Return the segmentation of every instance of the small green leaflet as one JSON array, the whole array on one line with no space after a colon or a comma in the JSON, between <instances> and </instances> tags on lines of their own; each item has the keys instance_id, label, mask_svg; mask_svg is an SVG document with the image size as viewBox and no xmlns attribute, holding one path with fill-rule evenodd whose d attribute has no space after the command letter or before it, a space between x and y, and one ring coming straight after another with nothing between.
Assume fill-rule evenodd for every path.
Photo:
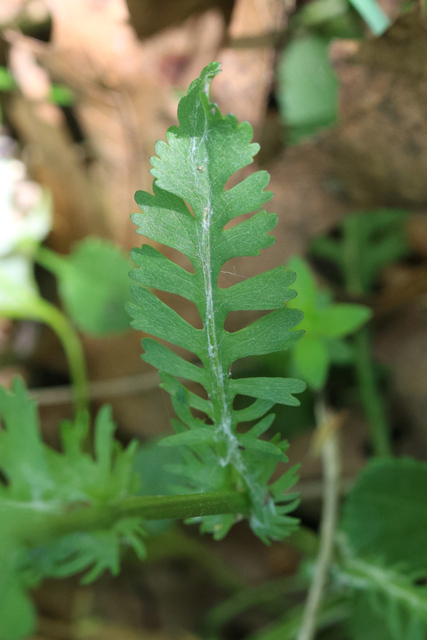
<instances>
[{"instance_id":1,"label":"small green leaflet","mask_svg":"<svg viewBox=\"0 0 427 640\"><path fill-rule=\"evenodd\" d=\"M142 522L135 518L124 518L107 530L74 533L49 541L45 547L34 547L28 538L32 530L49 515L59 514L81 504L100 505L138 493L139 482L133 468L137 443L131 443L125 451L113 437L114 428L109 407L104 407L98 414L95 425L94 456L85 451L89 427L88 415L81 414L75 423L66 422L61 425L62 452L55 451L42 442L35 404L29 399L22 381L15 380L11 393L0 387L0 417L4 428L0 432L0 470L7 483L0 483L0 567L0 640L11 640L27 635L34 626L34 610L26 591L45 577L62 577L86 570L85 581L93 580L106 569L116 574L119 569L119 554L122 543L130 545L141 557L144 553Z\"/></svg>"},{"instance_id":2,"label":"small green leaflet","mask_svg":"<svg viewBox=\"0 0 427 640\"><path fill-rule=\"evenodd\" d=\"M266 423L245 434L237 426L242 421L262 418L274 403L299 404L294 396L306 387L300 380L262 378L232 379L232 365L239 358L276 352L291 347L304 333L294 329L302 320L301 312L284 306L296 293L290 289L295 276L279 267L224 289L218 287L218 277L225 262L237 256L255 256L275 242L269 232L276 226L277 216L260 209L273 195L265 190L270 180L266 171L258 171L228 190L224 186L234 173L250 164L259 147L252 142L252 128L247 122L240 124L233 115L223 116L209 98L209 84L219 72L219 63L211 63L191 85L178 107L179 126L168 129L165 141L156 143L156 156L152 158L153 194L137 191L136 200L142 212L132 216L140 234L185 255L192 263L194 274L166 258L158 249L145 245L130 254L137 267L130 275L140 285L133 288L133 304L128 305L133 327L187 351L191 362L151 338L143 339L144 359L160 370L164 388L170 393L178 419L173 424L176 434L165 440L164 446L181 446L184 460L172 469L186 480L186 491L247 490L252 498L251 527L263 540L285 538L296 525L296 520L286 514L295 506L295 497L281 494L295 482L295 473L291 470L280 490L268 483L279 460L285 461L285 444L277 438L260 439ZM179 295L196 304L204 329L195 329L147 287ZM241 330L231 333L223 329L228 312L237 310L265 310L270 312ZM217 538L226 534L236 518L229 515L201 518L202 531L212 531ZM252 406L242 412L233 410L234 397L239 393L254 398ZM208 399L186 389L176 377L199 383L204 387ZM254 212L252 216L226 230L224 225L239 216ZM203 417L194 417L193 408L203 413Z\"/></svg>"},{"instance_id":3,"label":"small green leaflet","mask_svg":"<svg viewBox=\"0 0 427 640\"><path fill-rule=\"evenodd\" d=\"M316 284L315 278L307 264L302 258L294 257L288 263L288 268L296 273L297 277L296 282L299 294L296 300L287 304L291 307L297 304L304 313L304 318L299 327L306 330L306 336L292 348L291 353L292 362L297 373L315 390L321 389L326 383L330 365L333 360L334 353L345 345L343 338L360 328L371 316L371 311L368 307L356 304L333 303L327 291L319 289Z\"/></svg>"}]
</instances>

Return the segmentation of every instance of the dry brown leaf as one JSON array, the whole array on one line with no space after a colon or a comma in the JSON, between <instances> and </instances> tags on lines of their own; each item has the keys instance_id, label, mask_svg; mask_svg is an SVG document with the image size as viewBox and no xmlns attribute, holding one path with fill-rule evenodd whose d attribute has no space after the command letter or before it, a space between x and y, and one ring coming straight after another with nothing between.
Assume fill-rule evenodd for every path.
<instances>
[{"instance_id":1,"label":"dry brown leaf","mask_svg":"<svg viewBox=\"0 0 427 640\"><path fill-rule=\"evenodd\" d=\"M268 251L283 263L293 254L305 254L313 237L324 232L339 221L344 215L352 211L352 204L344 197L342 185L336 176L335 160L321 142L308 142L298 146L288 148L270 170L271 180L269 187L275 195L270 207L278 214L279 220L275 233L277 240L276 245Z\"/></svg>"},{"instance_id":2,"label":"dry brown leaf","mask_svg":"<svg viewBox=\"0 0 427 640\"><path fill-rule=\"evenodd\" d=\"M336 168L344 181L350 195L358 202L370 206L378 204L421 203L427 201L427 117L425 106L427 99L427 35L417 9L399 18L393 26L380 38L367 40L360 43L336 42L332 47L332 56L341 85L340 122L336 132L329 137L331 149L336 159Z\"/></svg>"},{"instance_id":3,"label":"dry brown leaf","mask_svg":"<svg viewBox=\"0 0 427 640\"><path fill-rule=\"evenodd\" d=\"M158 0L126 0L132 24L139 38L144 39L169 28L174 25L178 25L186 20L190 17L214 9L220 12L223 16L226 22L228 22L234 5L234 0L178 0L162 0L161 11L159 11L159 5Z\"/></svg>"},{"instance_id":4,"label":"dry brown leaf","mask_svg":"<svg viewBox=\"0 0 427 640\"><path fill-rule=\"evenodd\" d=\"M164 137L166 128L175 122L177 99L174 93L175 86L186 87L204 65L214 58L223 36L224 28L223 18L214 10L195 17L144 42L139 41L129 23L129 16L124 0L111 0L101 3L89 0L48 0L53 20L52 42L46 45L32 42L38 58L56 79L69 85L77 94L75 111L87 139L87 146L91 151L90 178L103 194L103 212L112 239L129 248L133 245L134 231L128 217L134 209L133 194L137 188L150 189L151 185L149 158L153 153L156 140Z\"/></svg>"},{"instance_id":5,"label":"dry brown leaf","mask_svg":"<svg viewBox=\"0 0 427 640\"><path fill-rule=\"evenodd\" d=\"M239 40L252 37L268 35L278 31L284 27L285 21L285 4L278 0L237 0L232 16L227 35L231 45L221 51L219 58L222 64L223 72L216 81L213 89L216 100L224 111L233 113L240 121L247 120L252 124L257 138L264 121L268 97L271 90L276 52L274 39L260 47L254 47L249 44L245 47L239 48L237 44Z\"/></svg>"}]
</instances>

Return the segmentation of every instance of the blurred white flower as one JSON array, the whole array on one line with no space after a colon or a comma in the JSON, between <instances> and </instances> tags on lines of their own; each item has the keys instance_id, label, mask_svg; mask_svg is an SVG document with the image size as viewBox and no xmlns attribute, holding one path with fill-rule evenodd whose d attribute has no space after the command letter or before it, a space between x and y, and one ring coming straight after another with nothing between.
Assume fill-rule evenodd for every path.
<instances>
[{"instance_id":1,"label":"blurred white flower","mask_svg":"<svg viewBox=\"0 0 427 640\"><path fill-rule=\"evenodd\" d=\"M42 241L49 233L51 226L51 213L50 198L37 183L27 180L25 166L20 160L0 158L0 312L10 315L18 316L24 312L38 294L37 288L33 275L33 266L28 245L35 245Z\"/></svg>"},{"instance_id":2,"label":"blurred white flower","mask_svg":"<svg viewBox=\"0 0 427 640\"><path fill-rule=\"evenodd\" d=\"M15 255L0 260L0 312L6 313L11 312L15 315L21 312L24 314L28 306L32 307L32 302L35 296L38 296L38 291L33 276L32 264L25 256Z\"/></svg>"},{"instance_id":3,"label":"blurred white flower","mask_svg":"<svg viewBox=\"0 0 427 640\"><path fill-rule=\"evenodd\" d=\"M48 234L51 227L51 212L50 199L40 186L36 183L27 179L25 165L18 160L1 158L0 163L0 257L9 255L21 246L29 242L40 243Z\"/></svg>"}]
</instances>

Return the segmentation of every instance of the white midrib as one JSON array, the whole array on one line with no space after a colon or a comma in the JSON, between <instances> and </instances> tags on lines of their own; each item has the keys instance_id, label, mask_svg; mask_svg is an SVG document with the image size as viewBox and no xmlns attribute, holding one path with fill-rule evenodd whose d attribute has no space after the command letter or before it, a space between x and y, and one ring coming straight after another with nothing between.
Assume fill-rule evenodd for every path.
<instances>
[{"instance_id":1,"label":"white midrib","mask_svg":"<svg viewBox=\"0 0 427 640\"><path fill-rule=\"evenodd\" d=\"M232 431L232 423L231 412L225 388L225 376L221 360L216 328L212 274L211 245L211 230L213 211L211 203L209 196L203 211L199 249L199 254L201 259L206 306L205 315L205 325L207 341L207 354L214 380L215 394L220 404L220 418L218 428L227 445L227 455L219 460L222 466L226 466L234 456L238 445L237 440Z\"/></svg>"},{"instance_id":2,"label":"white midrib","mask_svg":"<svg viewBox=\"0 0 427 640\"><path fill-rule=\"evenodd\" d=\"M225 376L221 360L216 327L213 284L212 277L211 232L213 215L214 215L210 190L207 192L202 214L201 231L200 226L196 223L196 231L198 243L197 249L202 268L204 292L206 302L204 323L207 341L207 354L213 379L215 401L219 402L220 408L220 415L217 427L221 439L226 442L227 455L219 459L222 466L228 465L238 452L238 442L232 431L232 417L225 386ZM199 140L195 135L192 139L190 150L190 158L193 169L194 183L199 184L201 175L208 171L209 165L209 159L207 151L200 153L208 134L205 121L205 130L203 135Z\"/></svg>"},{"instance_id":3,"label":"white midrib","mask_svg":"<svg viewBox=\"0 0 427 640\"><path fill-rule=\"evenodd\" d=\"M217 426L222 440L226 442L227 451L226 456L218 459L222 467L231 463L236 469L252 491L256 492L257 486L247 472L239 447L238 441L232 430L232 420L231 409L225 387L226 374L223 370L220 352L220 347L218 343L215 316L214 298L212 276L211 235L212 218L214 214L210 194L203 210L202 225L202 231L200 235L197 224L198 250L202 266L203 280L206 304L205 324L208 347L207 353L210 364L210 368L214 378L215 394L219 400L221 407L220 419ZM270 499L270 507L275 509Z\"/></svg>"}]
</instances>

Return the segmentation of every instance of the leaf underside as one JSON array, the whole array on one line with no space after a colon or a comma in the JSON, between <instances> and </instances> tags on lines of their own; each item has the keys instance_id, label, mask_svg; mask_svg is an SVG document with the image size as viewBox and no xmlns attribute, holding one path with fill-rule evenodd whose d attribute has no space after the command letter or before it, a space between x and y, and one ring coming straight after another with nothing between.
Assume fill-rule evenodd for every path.
<instances>
[{"instance_id":1,"label":"leaf underside","mask_svg":"<svg viewBox=\"0 0 427 640\"><path fill-rule=\"evenodd\" d=\"M153 194L137 191L136 200L142 212L131 216L139 233L186 256L193 266L194 274L183 268L146 243L130 255L138 267L130 275L138 284L133 290L133 303L128 305L133 327L190 352L194 362L189 362L152 338L145 338L143 358L162 372L163 387L170 393L179 420L174 422L175 434L164 445L185 445L186 457L179 470L187 483L187 490L195 492L235 488L248 491L252 499L251 526L263 540L285 538L297 524L287 513L296 505L295 496L287 498L282 493L295 482L295 470L289 470L280 486L268 484L278 461L286 461L283 441L259 439L269 425L244 433L237 427L241 421L260 419L276 403L299 405L293 394L303 391L306 385L298 380L269 378L233 379L230 374L233 363L240 358L280 351L292 345L304 332L293 330L303 317L299 310L285 308L285 303L296 295L289 287L296 277L281 266L227 288L218 287L218 278L225 262L239 256L256 256L275 241L269 233L276 225L277 216L260 209L273 195L265 189L270 179L267 171L256 172L228 190L224 187L232 174L252 163L259 145L251 143L253 128L246 122L239 124L234 116L221 114L217 106L209 101L209 84L219 72L219 63L211 63L192 84L178 107L179 126L168 129L165 142L158 142L152 160ZM195 329L147 287L178 295L196 304L204 329ZM228 312L239 310L267 310L271 312L233 334L223 329ZM235 520L232 515L200 518L203 531L211 531L218 539L226 533ZM233 400L238 393L254 398L251 407L242 412L233 409ZM190 391L177 378L201 384L206 391L207 399ZM223 228L230 220L253 212L257 213L230 228ZM193 409L201 410L209 420L196 418Z\"/></svg>"}]
</instances>

